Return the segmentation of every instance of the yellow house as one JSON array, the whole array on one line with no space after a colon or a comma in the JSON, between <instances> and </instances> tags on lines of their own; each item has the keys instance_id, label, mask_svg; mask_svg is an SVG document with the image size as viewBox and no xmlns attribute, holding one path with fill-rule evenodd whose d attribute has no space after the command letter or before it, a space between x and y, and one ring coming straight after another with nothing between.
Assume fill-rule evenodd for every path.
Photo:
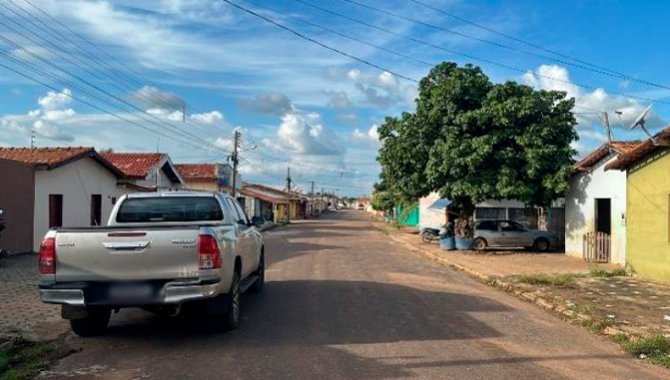
<instances>
[{"instance_id":1,"label":"yellow house","mask_svg":"<svg viewBox=\"0 0 670 380\"><path fill-rule=\"evenodd\" d=\"M617 159L606 166L607 170L627 170L627 200L626 225L627 232L626 253L626 264L638 275L652 279L666 281L670 281L670 146L670 126L657 134L653 140L648 140L626 154L622 155Z\"/></svg>"}]
</instances>

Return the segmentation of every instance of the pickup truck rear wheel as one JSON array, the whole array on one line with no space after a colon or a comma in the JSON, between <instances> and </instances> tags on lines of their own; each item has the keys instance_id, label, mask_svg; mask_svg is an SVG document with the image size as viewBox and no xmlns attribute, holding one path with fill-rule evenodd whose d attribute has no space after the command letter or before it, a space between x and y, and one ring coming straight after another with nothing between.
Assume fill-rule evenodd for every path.
<instances>
[{"instance_id":1,"label":"pickup truck rear wheel","mask_svg":"<svg viewBox=\"0 0 670 380\"><path fill-rule=\"evenodd\" d=\"M96 309L87 309L88 316L81 319L71 319L70 324L73 332L81 337L90 337L102 334L106 329L110 319L111 311L110 309Z\"/></svg>"},{"instance_id":2,"label":"pickup truck rear wheel","mask_svg":"<svg viewBox=\"0 0 670 380\"><path fill-rule=\"evenodd\" d=\"M234 330L239 326L240 312L240 274L236 271L234 274L229 294L226 295L227 309L222 319L222 328L227 331Z\"/></svg>"},{"instance_id":3,"label":"pickup truck rear wheel","mask_svg":"<svg viewBox=\"0 0 670 380\"><path fill-rule=\"evenodd\" d=\"M264 287L265 265L264 254L262 254L259 261L258 267L255 273L254 273L257 277L253 284L248 288L251 293L260 293L263 291Z\"/></svg>"}]
</instances>

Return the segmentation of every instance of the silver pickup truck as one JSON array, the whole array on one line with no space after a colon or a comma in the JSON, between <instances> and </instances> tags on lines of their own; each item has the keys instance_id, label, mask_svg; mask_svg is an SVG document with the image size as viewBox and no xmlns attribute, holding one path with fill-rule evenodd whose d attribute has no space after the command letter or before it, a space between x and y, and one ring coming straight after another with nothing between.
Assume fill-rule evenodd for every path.
<instances>
[{"instance_id":1,"label":"silver pickup truck","mask_svg":"<svg viewBox=\"0 0 670 380\"><path fill-rule=\"evenodd\" d=\"M114 207L106 227L76 228L61 228L49 231L42 242L39 257L40 282L39 286L42 302L62 304L62 317L69 320L73 331L80 336L92 336L105 332L112 310L129 307L139 307L158 313L176 315L184 308L202 313L207 326L217 330L229 330L238 327L240 309L239 294L248 289L252 292L261 292L264 285L264 246L261 234L248 218L236 200L226 194L201 192L132 193L121 197Z\"/></svg>"}]
</instances>

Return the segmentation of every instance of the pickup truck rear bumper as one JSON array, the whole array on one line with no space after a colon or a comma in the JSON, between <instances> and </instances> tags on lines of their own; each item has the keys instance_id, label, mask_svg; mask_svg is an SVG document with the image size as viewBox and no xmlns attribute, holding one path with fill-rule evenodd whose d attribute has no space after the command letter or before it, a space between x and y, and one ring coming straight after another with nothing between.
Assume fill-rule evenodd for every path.
<instances>
[{"instance_id":1,"label":"pickup truck rear bumper","mask_svg":"<svg viewBox=\"0 0 670 380\"><path fill-rule=\"evenodd\" d=\"M88 295L89 291L86 287L80 288L41 288L40 291L41 300L46 303L70 305L75 306L85 306L89 305L102 306L121 306L167 304L177 304L182 302L212 298L218 295L218 289L219 283L203 284L191 285L173 284L167 283L160 291L157 296L142 298L134 298L130 300L125 300L115 299L106 295L100 295L100 292L96 292L95 297Z\"/></svg>"}]
</instances>

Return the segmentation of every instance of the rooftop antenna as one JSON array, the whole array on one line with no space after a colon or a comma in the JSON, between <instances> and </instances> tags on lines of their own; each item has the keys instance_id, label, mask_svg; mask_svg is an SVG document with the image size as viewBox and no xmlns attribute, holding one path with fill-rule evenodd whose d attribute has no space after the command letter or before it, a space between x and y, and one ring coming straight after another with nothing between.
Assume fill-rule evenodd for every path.
<instances>
[{"instance_id":1,"label":"rooftop antenna","mask_svg":"<svg viewBox=\"0 0 670 380\"><path fill-rule=\"evenodd\" d=\"M612 147L611 146L611 145L614 139L613 134L609 120L608 112L604 111L600 116L600 120L603 125L606 129L607 130L608 146Z\"/></svg>"},{"instance_id":2,"label":"rooftop antenna","mask_svg":"<svg viewBox=\"0 0 670 380\"><path fill-rule=\"evenodd\" d=\"M650 133L645 126L646 120L652 108L653 104L650 104L634 121L629 127L631 130L638 126L648 135L654 145L658 145L655 139Z\"/></svg>"}]
</instances>

